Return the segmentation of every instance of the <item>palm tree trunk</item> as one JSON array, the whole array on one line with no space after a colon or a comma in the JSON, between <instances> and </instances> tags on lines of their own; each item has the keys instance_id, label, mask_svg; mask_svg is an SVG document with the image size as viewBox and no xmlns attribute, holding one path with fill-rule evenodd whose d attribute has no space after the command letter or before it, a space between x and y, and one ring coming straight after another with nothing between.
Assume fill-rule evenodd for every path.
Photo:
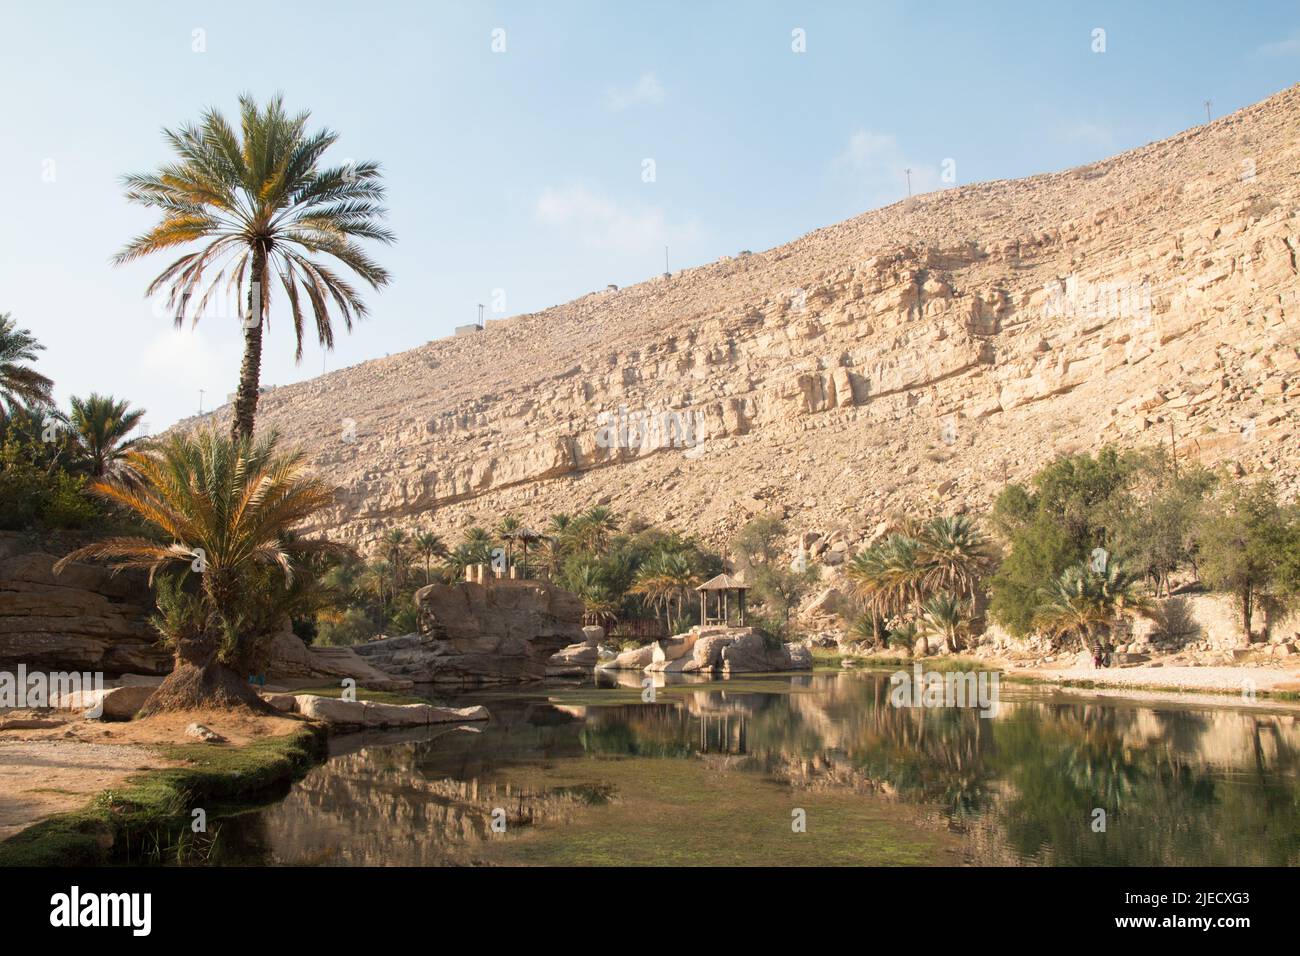
<instances>
[{"instance_id":1,"label":"palm tree trunk","mask_svg":"<svg viewBox=\"0 0 1300 956\"><path fill-rule=\"evenodd\" d=\"M252 437L258 400L262 346L265 291L266 251L260 244L254 247L248 302L248 312L245 320L244 339L244 350L231 429L232 440L248 439Z\"/></svg>"}]
</instances>

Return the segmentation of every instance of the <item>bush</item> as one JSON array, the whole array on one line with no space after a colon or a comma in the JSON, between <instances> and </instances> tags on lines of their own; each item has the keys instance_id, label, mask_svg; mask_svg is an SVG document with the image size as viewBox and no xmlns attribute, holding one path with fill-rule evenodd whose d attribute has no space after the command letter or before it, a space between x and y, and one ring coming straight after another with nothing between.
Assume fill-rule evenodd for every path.
<instances>
[{"instance_id":1,"label":"bush","mask_svg":"<svg viewBox=\"0 0 1300 956\"><path fill-rule=\"evenodd\" d=\"M320 646L350 646L364 642L378 633L378 629L362 609L350 608L336 614L328 615L323 613L318 617L316 643Z\"/></svg>"}]
</instances>

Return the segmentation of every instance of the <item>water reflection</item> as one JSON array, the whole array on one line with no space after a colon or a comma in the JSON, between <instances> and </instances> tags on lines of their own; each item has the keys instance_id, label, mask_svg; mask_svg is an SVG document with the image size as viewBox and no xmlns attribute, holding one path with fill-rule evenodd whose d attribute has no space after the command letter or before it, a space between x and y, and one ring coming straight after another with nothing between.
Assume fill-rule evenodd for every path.
<instances>
[{"instance_id":1,"label":"water reflection","mask_svg":"<svg viewBox=\"0 0 1300 956\"><path fill-rule=\"evenodd\" d=\"M610 806L634 800L646 815L701 779L672 776L673 766L725 777L723 791L742 805L788 815L792 799L815 801L818 794L905 805L930 826L960 835L966 860L976 863L1167 865L1300 864L1300 728L1296 714L1086 699L1005 685L997 718L984 719L974 710L891 707L887 674L846 673L658 686L654 703L642 703L639 675L622 686L557 688L484 697L495 717L487 726L339 739L332 760L314 770L276 806L224 821L220 862L432 865L450 863L511 862L512 847L493 831L494 812L512 834L531 828L599 843L600 827L622 825ZM709 833L689 834L693 817L685 813L662 838L711 840ZM1096 830L1097 810L1105 811L1105 831ZM857 863L878 863L866 849Z\"/></svg>"}]
</instances>

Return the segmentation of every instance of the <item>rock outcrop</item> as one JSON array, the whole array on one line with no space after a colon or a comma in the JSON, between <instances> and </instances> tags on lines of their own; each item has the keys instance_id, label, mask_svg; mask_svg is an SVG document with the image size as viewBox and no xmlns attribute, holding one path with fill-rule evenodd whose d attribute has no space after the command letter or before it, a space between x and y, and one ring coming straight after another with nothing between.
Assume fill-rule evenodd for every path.
<instances>
[{"instance_id":1,"label":"rock outcrop","mask_svg":"<svg viewBox=\"0 0 1300 956\"><path fill-rule=\"evenodd\" d=\"M626 651L600 666L612 670L629 670L657 673L701 674L724 676L742 673L775 672L812 669L811 652L799 643L783 643L753 627L697 626L685 633L639 648Z\"/></svg>"},{"instance_id":2,"label":"rock outcrop","mask_svg":"<svg viewBox=\"0 0 1300 956\"><path fill-rule=\"evenodd\" d=\"M434 584L420 589L416 595L422 632L358 645L354 649L366 662L389 674L419 682L469 686L538 680L546 677L548 660L557 652L573 644L588 644L582 625L583 606L580 598L544 581L501 579L482 584L463 582L452 585Z\"/></svg>"},{"instance_id":3,"label":"rock outcrop","mask_svg":"<svg viewBox=\"0 0 1300 956\"><path fill-rule=\"evenodd\" d=\"M783 512L795 528L826 529L826 565L844 560L885 514L982 508L1007 480L1025 479L1055 453L1118 443L1175 444L1177 454L1273 477L1289 498L1300 488L1300 459L1284 450L1297 433L1300 215L1300 86L1237 113L1090 166L1019 180L966 185L918 196L806 235L780 248L720 260L622 289L596 292L539 313L488 322L484 332L439 341L267 393L259 406L259 423L307 450L318 473L343 490L318 524L332 535L366 547L390 527L427 526L453 541L465 526L515 511L529 524L600 501L721 544L756 511Z\"/></svg>"},{"instance_id":4,"label":"rock outcrop","mask_svg":"<svg viewBox=\"0 0 1300 956\"><path fill-rule=\"evenodd\" d=\"M158 635L149 622L155 606L143 574L134 573L111 574L103 565L73 564L56 576L51 569L54 562L82 542L63 541L59 537L41 540L16 532L0 532L0 669L11 669L22 663L30 669L93 671L112 676L125 672L161 674L171 670L172 655L157 645Z\"/></svg>"}]
</instances>

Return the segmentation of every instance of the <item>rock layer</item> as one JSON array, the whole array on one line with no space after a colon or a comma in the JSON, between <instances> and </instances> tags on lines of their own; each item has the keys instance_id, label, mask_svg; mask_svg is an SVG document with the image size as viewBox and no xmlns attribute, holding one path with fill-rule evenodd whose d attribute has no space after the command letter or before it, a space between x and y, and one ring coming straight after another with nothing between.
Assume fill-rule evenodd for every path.
<instances>
[{"instance_id":1,"label":"rock layer","mask_svg":"<svg viewBox=\"0 0 1300 956\"><path fill-rule=\"evenodd\" d=\"M870 212L766 252L732 257L619 290L597 292L542 312L489 322L484 332L439 341L267 393L258 420L310 451L316 468L342 491L318 525L337 537L368 546L388 527L421 524L447 534L513 510L531 523L599 501L722 542L752 513L782 511L804 527L843 528L854 541L882 515L900 508L957 510L985 505L1004 481L1027 477L1055 452L1095 448L1105 442L1174 444L1177 453L1273 476L1292 497L1297 487L1296 459L1282 451L1295 432L1298 312L1300 86L1254 106L1106 161L1058 173L946 189Z\"/></svg>"}]
</instances>

